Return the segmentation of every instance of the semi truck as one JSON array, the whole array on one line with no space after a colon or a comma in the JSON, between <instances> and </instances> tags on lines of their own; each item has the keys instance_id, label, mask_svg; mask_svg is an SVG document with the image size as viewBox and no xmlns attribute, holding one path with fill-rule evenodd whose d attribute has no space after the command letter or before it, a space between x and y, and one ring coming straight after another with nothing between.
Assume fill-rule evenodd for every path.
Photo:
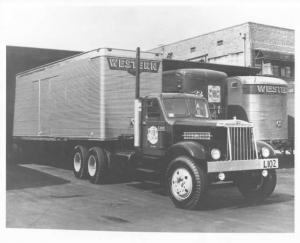
<instances>
[{"instance_id":1,"label":"semi truck","mask_svg":"<svg viewBox=\"0 0 300 243\"><path fill-rule=\"evenodd\" d=\"M64 148L71 153L74 175L80 179L88 178L92 183L106 184L114 163L119 163L124 170L130 171L137 167L151 168L163 177L168 194L176 207L187 209L198 209L203 203L209 184L234 181L242 195L249 200L262 200L271 195L276 185L276 169L279 165L272 147L266 143L256 140L252 123L236 119L224 120L212 119L208 103L202 92L193 93L172 91L166 92L168 82L163 82L161 58L157 53L135 51L107 48L100 48L20 73L16 77L16 91L13 134L15 143L19 146L23 146L33 141L65 144ZM209 78L223 78L225 74L203 69L197 71L198 75Z\"/></svg>"}]
</instances>

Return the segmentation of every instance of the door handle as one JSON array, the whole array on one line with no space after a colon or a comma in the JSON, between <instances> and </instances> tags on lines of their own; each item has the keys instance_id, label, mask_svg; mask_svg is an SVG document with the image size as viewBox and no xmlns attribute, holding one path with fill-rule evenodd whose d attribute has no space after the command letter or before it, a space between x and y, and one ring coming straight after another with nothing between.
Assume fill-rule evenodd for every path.
<instances>
[{"instance_id":1,"label":"door handle","mask_svg":"<svg viewBox=\"0 0 300 243\"><path fill-rule=\"evenodd\" d=\"M143 120L142 125L146 125L146 122L144 121Z\"/></svg>"}]
</instances>

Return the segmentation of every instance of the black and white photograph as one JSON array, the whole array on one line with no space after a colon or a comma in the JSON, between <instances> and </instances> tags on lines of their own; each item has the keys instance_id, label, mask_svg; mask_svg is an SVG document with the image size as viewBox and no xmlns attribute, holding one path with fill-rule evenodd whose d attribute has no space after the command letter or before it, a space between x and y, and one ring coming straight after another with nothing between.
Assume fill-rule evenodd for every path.
<instances>
[{"instance_id":1,"label":"black and white photograph","mask_svg":"<svg viewBox=\"0 0 300 243\"><path fill-rule=\"evenodd\" d=\"M1 170L1 201L2 242L31 241L33 236L37 236L37 242L101 241L126 242L165 242L167 236L173 241L231 241L237 234L242 241L255 237L261 241L296 241L297 223L295 198L298 193L295 187L297 148L295 126L296 59L295 44L300 6L296 1L159 1L123 2L87 1L17 1L0 0L0 20L2 113ZM206 236L218 238L209 240Z\"/></svg>"}]
</instances>

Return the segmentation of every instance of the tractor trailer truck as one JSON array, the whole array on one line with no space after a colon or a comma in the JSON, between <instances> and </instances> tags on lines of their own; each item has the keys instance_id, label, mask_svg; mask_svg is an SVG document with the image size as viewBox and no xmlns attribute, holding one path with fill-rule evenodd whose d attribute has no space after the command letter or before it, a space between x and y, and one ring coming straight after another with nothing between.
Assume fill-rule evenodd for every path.
<instances>
[{"instance_id":1,"label":"tractor trailer truck","mask_svg":"<svg viewBox=\"0 0 300 243\"><path fill-rule=\"evenodd\" d=\"M256 141L252 123L236 119L228 120L212 119L208 103L201 92L190 94L184 92L166 91L168 82L162 82L162 72L161 57L156 53L123 50L108 48L101 48L20 73L16 77L16 91L13 133L15 144L23 146L32 141L62 143L71 154L74 174L79 179L87 178L93 183L104 184L108 179L113 163L121 163L124 169L129 171L137 166L151 168L163 176L168 193L175 206L186 209L195 209L201 206L210 183L234 181L242 195L248 199L262 200L272 194L276 185L276 169L279 165L272 147L262 141ZM202 77L225 77L219 72L204 69L197 72Z\"/></svg>"}]
</instances>

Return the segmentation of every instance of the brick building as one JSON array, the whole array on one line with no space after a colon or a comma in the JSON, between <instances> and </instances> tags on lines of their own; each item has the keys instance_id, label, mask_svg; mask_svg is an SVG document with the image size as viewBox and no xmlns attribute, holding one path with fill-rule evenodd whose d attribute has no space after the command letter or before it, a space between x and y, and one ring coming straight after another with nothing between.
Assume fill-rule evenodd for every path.
<instances>
[{"instance_id":1,"label":"brick building","mask_svg":"<svg viewBox=\"0 0 300 243\"><path fill-rule=\"evenodd\" d=\"M152 49L150 51L162 53L164 58L184 60L199 62L203 62L224 64L253 67L258 67L262 69L260 74L274 76L283 79L288 82L289 86L288 103L288 114L294 118L294 67L295 35L294 30L290 29L272 26L249 22L230 27L165 45Z\"/></svg>"}]
</instances>

